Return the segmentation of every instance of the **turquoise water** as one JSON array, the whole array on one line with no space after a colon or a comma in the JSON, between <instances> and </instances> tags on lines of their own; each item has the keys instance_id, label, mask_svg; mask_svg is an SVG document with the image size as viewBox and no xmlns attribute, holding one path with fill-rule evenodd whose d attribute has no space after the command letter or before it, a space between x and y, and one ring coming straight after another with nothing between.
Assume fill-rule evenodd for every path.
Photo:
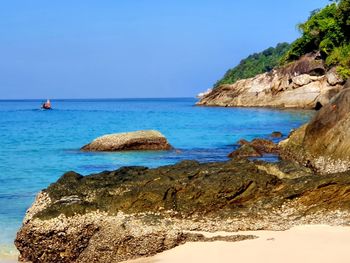
<instances>
[{"instance_id":1,"label":"turquoise water","mask_svg":"<svg viewBox=\"0 0 350 263\"><path fill-rule=\"evenodd\" d=\"M308 120L312 113L307 111L281 111L268 109L236 108L194 107L195 99L134 99L112 100L65 100L53 101L54 111L39 111L40 101L0 101L0 249L11 245L26 210L34 199L36 193L58 179L66 171L73 170L83 174L115 169L127 165L144 165L152 167L175 163L184 159L195 159L202 162L226 160L226 155L235 148L235 144L240 138L251 139L257 137L267 137L272 132L277 130L285 134ZM89 153L79 152L79 148L98 136L110 133L139 130L141 129L155 129L162 132L178 151L156 152Z\"/></svg>"}]
</instances>

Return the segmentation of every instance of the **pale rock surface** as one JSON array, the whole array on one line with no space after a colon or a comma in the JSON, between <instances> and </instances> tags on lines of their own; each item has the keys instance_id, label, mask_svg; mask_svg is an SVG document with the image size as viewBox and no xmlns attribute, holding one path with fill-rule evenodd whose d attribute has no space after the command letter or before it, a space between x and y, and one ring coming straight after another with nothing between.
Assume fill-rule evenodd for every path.
<instances>
[{"instance_id":1,"label":"pale rock surface","mask_svg":"<svg viewBox=\"0 0 350 263\"><path fill-rule=\"evenodd\" d=\"M212 106L237 107L267 107L290 108L299 108L312 109L327 104L333 96L337 94L342 88L343 80L337 76L335 69L326 73L322 60L316 59L315 55L309 54L295 62L282 68L276 69L271 72L260 74L252 78L239 80L233 84L224 84L212 90L201 98L197 105Z\"/></svg>"},{"instance_id":2,"label":"pale rock surface","mask_svg":"<svg viewBox=\"0 0 350 263\"><path fill-rule=\"evenodd\" d=\"M293 83L297 84L295 85L303 86L309 84L312 80L311 81L311 76L307 74L303 74L292 78Z\"/></svg>"},{"instance_id":3,"label":"pale rock surface","mask_svg":"<svg viewBox=\"0 0 350 263\"><path fill-rule=\"evenodd\" d=\"M86 151L115 151L138 150L168 150L172 148L165 137L159 131L151 130L144 130L146 131L141 131L122 133L112 134L106 135L99 137L88 144L82 147L81 150Z\"/></svg>"},{"instance_id":4,"label":"pale rock surface","mask_svg":"<svg viewBox=\"0 0 350 263\"><path fill-rule=\"evenodd\" d=\"M331 70L326 73L326 77L329 84L331 85L335 85L343 83L343 79L336 73L336 69L334 68L331 69Z\"/></svg>"}]
</instances>

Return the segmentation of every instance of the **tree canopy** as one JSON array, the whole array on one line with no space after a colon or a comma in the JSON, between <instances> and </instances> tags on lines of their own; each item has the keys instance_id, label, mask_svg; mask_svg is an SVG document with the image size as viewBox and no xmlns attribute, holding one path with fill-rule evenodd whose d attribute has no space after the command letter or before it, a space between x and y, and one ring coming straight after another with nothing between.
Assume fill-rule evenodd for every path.
<instances>
[{"instance_id":1,"label":"tree canopy","mask_svg":"<svg viewBox=\"0 0 350 263\"><path fill-rule=\"evenodd\" d=\"M215 87L219 86L223 84L230 84L235 82L240 79L243 79L253 77L258 74L270 71L279 64L281 58L289 48L289 43L279 43L275 48L271 47L259 53L253 54L242 60L241 61L238 66L228 70L222 79L221 79L213 86Z\"/></svg>"},{"instance_id":2,"label":"tree canopy","mask_svg":"<svg viewBox=\"0 0 350 263\"><path fill-rule=\"evenodd\" d=\"M338 73L344 78L350 77L350 0L342 0L338 1L334 1L322 9L313 11L306 22L298 25L301 35L302 36L292 43L282 60L282 63L287 63L297 59L307 53L315 51L320 51L328 67L337 66Z\"/></svg>"},{"instance_id":3,"label":"tree canopy","mask_svg":"<svg viewBox=\"0 0 350 263\"><path fill-rule=\"evenodd\" d=\"M223 84L231 84L240 79L253 77L261 73L270 71L275 67L286 64L293 61L310 52L320 52L328 67L336 67L339 74L345 79L350 78L350 0L335 0L322 9L318 9L311 12L307 21L298 25L301 36L291 44L283 43L278 44L275 48L269 48L259 53L253 54L244 59L235 67L227 71L223 78L216 82L214 88Z\"/></svg>"}]
</instances>

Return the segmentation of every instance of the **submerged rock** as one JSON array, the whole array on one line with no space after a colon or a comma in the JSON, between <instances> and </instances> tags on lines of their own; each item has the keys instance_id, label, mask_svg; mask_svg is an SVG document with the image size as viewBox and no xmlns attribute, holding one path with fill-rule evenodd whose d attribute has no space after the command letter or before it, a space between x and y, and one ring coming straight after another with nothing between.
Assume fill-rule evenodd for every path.
<instances>
[{"instance_id":1,"label":"submerged rock","mask_svg":"<svg viewBox=\"0 0 350 263\"><path fill-rule=\"evenodd\" d=\"M279 150L278 145L273 142L269 140L257 138L258 139L253 139L251 143L250 141L250 145L252 146L260 152L264 154L268 153L277 154Z\"/></svg>"},{"instance_id":2,"label":"submerged rock","mask_svg":"<svg viewBox=\"0 0 350 263\"><path fill-rule=\"evenodd\" d=\"M340 91L342 87L343 81L339 78L334 70L332 70L326 74L326 71L323 60L319 59L317 54L309 54L302 57L297 61L267 73L261 74L249 79L242 79L233 84L228 84L222 85L214 89L209 93L203 96L197 104L206 106L259 107L299 108L314 109L319 104L324 105L328 103L332 97Z\"/></svg>"},{"instance_id":3,"label":"submerged rock","mask_svg":"<svg viewBox=\"0 0 350 263\"><path fill-rule=\"evenodd\" d=\"M256 157L260 157L264 155L265 154L278 154L279 150L278 145L269 140L256 138L250 142L249 142L245 140L240 140L237 144L241 145L238 149L232 152L227 156L230 158L239 158Z\"/></svg>"},{"instance_id":4,"label":"submerged rock","mask_svg":"<svg viewBox=\"0 0 350 263\"><path fill-rule=\"evenodd\" d=\"M324 106L314 117L310 122L293 132L288 139L279 144L283 148L282 155L286 158L295 159L307 166L312 167L316 170L323 173L332 173L350 170L350 89L346 88L339 93L329 104Z\"/></svg>"},{"instance_id":5,"label":"submerged rock","mask_svg":"<svg viewBox=\"0 0 350 263\"><path fill-rule=\"evenodd\" d=\"M113 134L105 135L96 139L90 143L82 147L81 150L86 151L117 151L140 150L168 150L172 148L168 142L164 135L157 131L151 130L141 131L122 133Z\"/></svg>"},{"instance_id":6,"label":"submerged rock","mask_svg":"<svg viewBox=\"0 0 350 263\"><path fill-rule=\"evenodd\" d=\"M272 131L271 137L274 138L282 138L283 136L284 135L280 132L277 131L273 132Z\"/></svg>"},{"instance_id":7,"label":"submerged rock","mask_svg":"<svg viewBox=\"0 0 350 263\"><path fill-rule=\"evenodd\" d=\"M258 151L252 146L248 144L244 144L236 150L232 152L227 156L230 158L239 158L256 157L261 157L262 155L263 154Z\"/></svg>"},{"instance_id":8,"label":"submerged rock","mask_svg":"<svg viewBox=\"0 0 350 263\"><path fill-rule=\"evenodd\" d=\"M69 171L57 181L39 194L33 206L29 209L23 225L17 235L15 243L20 253L20 259L24 261L41 262L117 262L143 256L149 256L188 241L198 240L209 241L188 231L227 231L269 229L279 230L288 228L296 224L319 223L345 224L350 222L350 176L346 173L329 176L315 175L309 170L292 163L267 164L263 162L253 162L246 160L235 160L222 163L210 163L202 164L192 161L185 161L178 164L151 169L144 167L124 167L119 170L84 176ZM240 240L253 237L235 237L231 240Z\"/></svg>"}]
</instances>

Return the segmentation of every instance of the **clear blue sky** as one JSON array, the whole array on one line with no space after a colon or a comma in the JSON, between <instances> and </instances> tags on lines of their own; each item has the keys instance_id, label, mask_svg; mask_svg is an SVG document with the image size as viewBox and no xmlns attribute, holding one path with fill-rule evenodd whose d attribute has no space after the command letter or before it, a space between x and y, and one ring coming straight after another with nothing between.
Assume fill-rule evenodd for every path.
<instances>
[{"instance_id":1,"label":"clear blue sky","mask_svg":"<svg viewBox=\"0 0 350 263\"><path fill-rule=\"evenodd\" d=\"M237 64L240 60L253 52L260 51L279 42L290 42L299 36L295 25L304 21L312 10L325 6L329 0L289 0L285 1L269 0L168 0L29 0L9 0L1 2L0 17L0 99L29 98L109 98L142 97L191 97L208 88L225 73L227 69Z\"/></svg>"}]
</instances>

